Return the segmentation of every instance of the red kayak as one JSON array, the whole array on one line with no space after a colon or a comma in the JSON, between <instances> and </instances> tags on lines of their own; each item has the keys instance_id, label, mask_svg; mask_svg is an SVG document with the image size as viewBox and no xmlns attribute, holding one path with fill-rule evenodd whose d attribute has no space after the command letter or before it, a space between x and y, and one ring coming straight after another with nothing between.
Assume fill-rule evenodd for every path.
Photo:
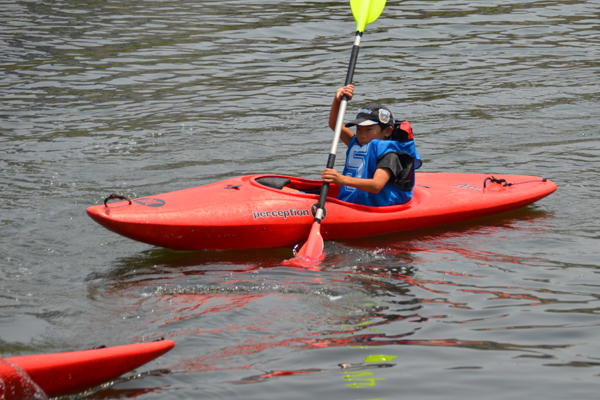
<instances>
[{"instance_id":1,"label":"red kayak","mask_svg":"<svg viewBox=\"0 0 600 400\"><path fill-rule=\"evenodd\" d=\"M113 347L71 352L12 357L4 359L4 364L0 358L0 382L4 383L6 389L12 386L18 392L22 377L13 366L20 368L50 397L79 392L112 380L153 360L173 348L175 344L172 340L161 340L161 341L133 344ZM27 398L19 395L7 398Z\"/></svg>"},{"instance_id":2,"label":"red kayak","mask_svg":"<svg viewBox=\"0 0 600 400\"><path fill-rule=\"evenodd\" d=\"M106 228L129 238L157 246L180 250L217 250L278 247L291 247L306 240L314 219L310 208L317 202L322 181L271 175L250 175L230 179L199 187L130 200L93 206L86 209L89 216ZM549 180L533 176L438 173L417 173L413 199L407 204L384 207L370 207L344 202L336 199L340 187L331 185L325 207L326 216L321 225L321 233L324 239L363 237L440 225L503 213L521 208L547 196L556 190L557 185ZM306 192L297 195L280 189L284 186Z\"/></svg>"}]
</instances>

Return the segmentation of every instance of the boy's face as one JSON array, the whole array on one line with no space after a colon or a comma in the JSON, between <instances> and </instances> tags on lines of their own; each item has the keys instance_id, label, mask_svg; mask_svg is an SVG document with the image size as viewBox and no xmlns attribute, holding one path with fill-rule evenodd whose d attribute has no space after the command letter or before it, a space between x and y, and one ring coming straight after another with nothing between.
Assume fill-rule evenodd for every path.
<instances>
[{"instance_id":1,"label":"boy's face","mask_svg":"<svg viewBox=\"0 0 600 400\"><path fill-rule=\"evenodd\" d=\"M381 127L379 125L375 124L376 125L364 126L357 125L357 130L356 134L358 143L363 146L369 143L374 139L385 140L391 135L392 129L389 127L382 131Z\"/></svg>"}]
</instances>

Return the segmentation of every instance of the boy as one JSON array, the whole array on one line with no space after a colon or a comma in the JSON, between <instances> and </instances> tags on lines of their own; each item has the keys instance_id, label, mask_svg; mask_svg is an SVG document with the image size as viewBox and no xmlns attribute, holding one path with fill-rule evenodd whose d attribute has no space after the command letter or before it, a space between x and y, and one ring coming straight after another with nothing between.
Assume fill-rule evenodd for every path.
<instances>
[{"instance_id":1,"label":"boy","mask_svg":"<svg viewBox=\"0 0 600 400\"><path fill-rule=\"evenodd\" d=\"M383 206L403 204L412 199L414 183L414 170L421 166L422 161L415 147L410 126L406 121L402 123L402 128L408 134L405 141L400 142L391 138L394 131L394 121L389 108L376 103L364 106L359 112L355 120L342 127L341 139L348 147L343 175L332 169L325 169L322 173L323 181L340 185L338 199L349 202L371 206ZM349 85L337 90L330 112L330 127L334 130L341 100L344 94L351 100L353 93L354 85ZM356 135L347 128L357 126Z\"/></svg>"}]
</instances>

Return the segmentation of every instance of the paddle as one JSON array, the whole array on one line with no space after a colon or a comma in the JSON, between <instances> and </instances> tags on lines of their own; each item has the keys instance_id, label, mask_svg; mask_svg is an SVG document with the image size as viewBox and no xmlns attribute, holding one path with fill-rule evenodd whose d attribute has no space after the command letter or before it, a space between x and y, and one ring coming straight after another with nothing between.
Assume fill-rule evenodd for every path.
<instances>
[{"instance_id":1,"label":"paddle","mask_svg":"<svg viewBox=\"0 0 600 400\"><path fill-rule=\"evenodd\" d=\"M345 82L345 86L350 85L352 81L360 46L360 42L366 25L375 21L381 14L385 6L386 0L350 0L351 9L356 22L356 32ZM325 214L325 210L324 205L326 200L329 187L329 183L324 181L320 194L315 213L315 217L307 241L296 254L296 260L312 262L318 260L323 252L324 244L320 230L320 226ZM332 144L327 163L327 168L333 168L335 163L336 154L342 129L344 117L348 100L348 96L344 95L340 104Z\"/></svg>"}]
</instances>

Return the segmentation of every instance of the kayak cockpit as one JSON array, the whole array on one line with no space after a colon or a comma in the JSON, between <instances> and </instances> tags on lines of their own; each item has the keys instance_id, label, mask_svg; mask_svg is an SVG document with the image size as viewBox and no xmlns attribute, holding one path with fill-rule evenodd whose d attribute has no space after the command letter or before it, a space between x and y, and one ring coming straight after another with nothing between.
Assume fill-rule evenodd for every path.
<instances>
[{"instance_id":1,"label":"kayak cockpit","mask_svg":"<svg viewBox=\"0 0 600 400\"><path fill-rule=\"evenodd\" d=\"M263 176L258 176L251 179L251 182L260 186L291 193L298 191L303 194L319 195L322 187L322 180L313 180L277 175L265 175ZM330 183L328 194L328 198L336 198L339 192L339 186Z\"/></svg>"},{"instance_id":2,"label":"kayak cockpit","mask_svg":"<svg viewBox=\"0 0 600 400\"><path fill-rule=\"evenodd\" d=\"M272 191L302 198L313 198L318 199L321 189L323 181L319 180L304 179L295 177L278 175L257 175L249 177L251 185L264 189L272 190ZM403 204L380 207L369 206L346 202L338 199L337 198L341 187L335 184L330 184L327 196L327 200L328 204L335 203L357 210L373 213L392 213L407 209L415 204L415 197L420 198L421 196L417 195L417 188L415 188L415 196L408 202Z\"/></svg>"}]
</instances>

